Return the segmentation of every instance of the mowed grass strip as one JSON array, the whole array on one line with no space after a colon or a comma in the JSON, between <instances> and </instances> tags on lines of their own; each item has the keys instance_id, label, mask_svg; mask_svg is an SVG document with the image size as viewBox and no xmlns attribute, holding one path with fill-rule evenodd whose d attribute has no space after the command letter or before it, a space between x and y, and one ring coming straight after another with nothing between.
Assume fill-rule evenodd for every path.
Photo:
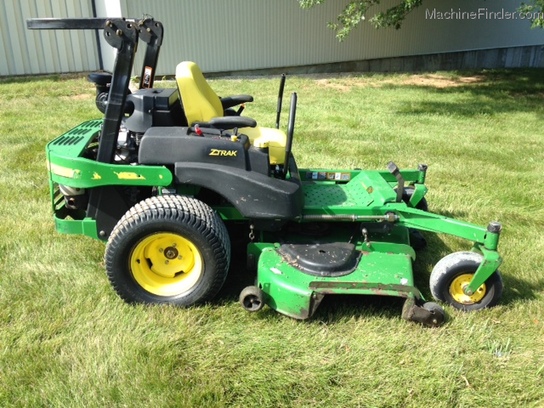
<instances>
[{"instance_id":1,"label":"mowed grass strip","mask_svg":"<svg viewBox=\"0 0 544 408\"><path fill-rule=\"evenodd\" d=\"M544 169L544 139L541 132L544 115L544 70L507 71L449 72L412 75L358 74L288 77L281 125L286 126L289 94L296 91L299 99L294 148L299 167L383 169L391 159L402 168L413 168L419 163L427 163L430 210L483 225L494 219L504 224L500 247L505 288L500 306L475 313L463 313L446 306L450 320L440 329L426 329L400 319L401 300L369 297L327 297L311 321L298 322L267 309L250 315L237 304L238 292L254 279L241 268L232 270L225 287L213 303L188 309L126 305L111 290L102 266L103 244L85 237L56 234L51 213L44 149L46 143L77 124L100 116L94 105L94 88L83 76L0 79L0 407L48 406L307 407L319 406L365 407L544 406L544 218L542 184ZM256 97L244 113L266 126L274 126L278 78L229 78L210 81L219 95L248 93ZM415 264L416 282L428 297L427 279L434 264L447 253L470 248L470 243L449 237L426 234L430 247L419 254ZM174 82L161 82L160 86L172 87Z\"/></svg>"}]
</instances>

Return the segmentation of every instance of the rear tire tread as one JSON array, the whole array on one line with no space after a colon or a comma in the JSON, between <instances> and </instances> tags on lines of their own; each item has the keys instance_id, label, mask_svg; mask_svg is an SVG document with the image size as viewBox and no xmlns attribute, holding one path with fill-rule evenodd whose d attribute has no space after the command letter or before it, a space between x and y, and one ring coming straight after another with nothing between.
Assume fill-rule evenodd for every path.
<instances>
[{"instance_id":1,"label":"rear tire tread","mask_svg":"<svg viewBox=\"0 0 544 408\"><path fill-rule=\"evenodd\" d=\"M114 228L107 244L104 259L108 277L114 289L119 295L124 300L130 303L136 301L131 292L122 287L123 283L118 281L116 275L113 271L120 242L124 235L130 233L133 229L151 222L179 223L191 228L203 236L208 242L214 254L214 259L218 259L216 267L218 271L208 286L205 294L196 301L189 303L177 303L183 306L187 306L191 304L204 302L214 297L221 288L226 278L230 262L230 239L225 226L221 219L208 205L194 198L175 195L163 195L149 198L138 203L128 210L126 214L122 217ZM160 302L173 303L178 302L166 300Z\"/></svg>"}]
</instances>

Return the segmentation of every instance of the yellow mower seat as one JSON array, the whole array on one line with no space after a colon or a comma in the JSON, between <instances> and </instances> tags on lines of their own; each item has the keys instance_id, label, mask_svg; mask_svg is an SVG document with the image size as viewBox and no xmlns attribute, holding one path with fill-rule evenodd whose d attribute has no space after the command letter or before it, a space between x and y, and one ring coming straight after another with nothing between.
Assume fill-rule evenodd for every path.
<instances>
[{"instance_id":1,"label":"yellow mower seat","mask_svg":"<svg viewBox=\"0 0 544 408\"><path fill-rule=\"evenodd\" d=\"M176 80L188 124L200 123L207 122L214 118L221 117L224 115L221 100L209 85L205 79L199 67L194 62L184 61L179 64L176 68ZM239 134L244 134L248 136L252 145L260 148L269 147L270 165L284 164L285 158L286 136L284 132L278 129L257 126L255 127L243 127L238 130Z\"/></svg>"}]
</instances>

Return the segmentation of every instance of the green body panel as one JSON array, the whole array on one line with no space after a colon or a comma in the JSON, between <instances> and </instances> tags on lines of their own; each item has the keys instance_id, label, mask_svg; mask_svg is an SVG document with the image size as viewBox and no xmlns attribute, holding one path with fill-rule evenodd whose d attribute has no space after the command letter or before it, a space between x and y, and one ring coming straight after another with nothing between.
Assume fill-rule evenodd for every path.
<instances>
[{"instance_id":1,"label":"green body panel","mask_svg":"<svg viewBox=\"0 0 544 408\"><path fill-rule=\"evenodd\" d=\"M312 316L324 295L356 294L361 295L379 295L421 298L421 293L414 287L412 268L412 255L407 253L405 245L389 243L376 243L370 242L370 249L389 249L389 251L371 250L367 251L363 249L361 258L355 271L343 276L329 277L314 276L304 272L287 262L275 248L271 247L265 248L259 257L258 272L258 286L262 289L266 303L273 309L281 313L297 319L306 319Z\"/></svg>"},{"instance_id":2,"label":"green body panel","mask_svg":"<svg viewBox=\"0 0 544 408\"><path fill-rule=\"evenodd\" d=\"M416 207L419 202L423 199L428 190L424 184L413 184L414 190L409 202L410 206L415 207Z\"/></svg>"},{"instance_id":3,"label":"green body panel","mask_svg":"<svg viewBox=\"0 0 544 408\"><path fill-rule=\"evenodd\" d=\"M97 232L96 225L96 221L90 218L86 218L82 220L64 219L55 216L55 226L57 231L61 233L68 234L74 234L85 235L95 239L99 239Z\"/></svg>"},{"instance_id":4,"label":"green body panel","mask_svg":"<svg viewBox=\"0 0 544 408\"><path fill-rule=\"evenodd\" d=\"M75 159L70 159L53 154L49 154L49 164L51 179L56 183L78 188L90 188L113 185L134 186L169 186L172 182L172 174L167 168L160 166L138 166L100 163L93 160L83 158Z\"/></svg>"},{"instance_id":5,"label":"green body panel","mask_svg":"<svg viewBox=\"0 0 544 408\"><path fill-rule=\"evenodd\" d=\"M326 171L304 169L300 171L300 177L303 185L305 201L303 215L327 214L332 215L372 215L383 214L377 210L387 203L395 203L397 195L394 189L397 180L388 172L372 171L353 171L349 172L340 170ZM415 181L419 173L410 171L401 173L408 180ZM339 180L329 180L334 177Z\"/></svg>"},{"instance_id":6,"label":"green body panel","mask_svg":"<svg viewBox=\"0 0 544 408\"><path fill-rule=\"evenodd\" d=\"M101 163L89 158L85 157L85 153L96 144L96 139L102 126L102 120L92 120L83 123L48 143L46 150L47 163L49 174L51 196L56 228L59 232L69 234L82 234L97 240L96 221L85 216L84 211L70 211L65 207L63 197L59 190L59 185L80 189L89 189L104 186L116 185L127 186L150 186L164 187L170 185L173 179L171 172L164 166L136 166L130 165Z\"/></svg>"},{"instance_id":7,"label":"green body panel","mask_svg":"<svg viewBox=\"0 0 544 408\"><path fill-rule=\"evenodd\" d=\"M88 146L96 137L100 131L102 120L92 120L84 123L52 141L46 146L46 152L50 177L53 182L76 188L91 188L112 185L141 186L169 186L172 182L172 174L168 169L162 166L139 166L102 163L83 157L84 153Z\"/></svg>"}]
</instances>

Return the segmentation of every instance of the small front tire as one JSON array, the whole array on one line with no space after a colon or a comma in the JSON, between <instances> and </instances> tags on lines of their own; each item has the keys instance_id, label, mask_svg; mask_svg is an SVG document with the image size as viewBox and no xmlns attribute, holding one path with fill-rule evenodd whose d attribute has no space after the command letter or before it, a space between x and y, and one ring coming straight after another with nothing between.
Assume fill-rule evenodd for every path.
<instances>
[{"instance_id":1,"label":"small front tire","mask_svg":"<svg viewBox=\"0 0 544 408\"><path fill-rule=\"evenodd\" d=\"M478 310L496 305L502 294L503 286L502 280L499 271L495 271L472 295L468 295L464 292L464 288L470 283L476 271L483 260L482 254L471 252L455 252L443 258L437 263L432 272L430 278L430 289L432 294L435 299L449 304L458 309L466 311Z\"/></svg>"},{"instance_id":2,"label":"small front tire","mask_svg":"<svg viewBox=\"0 0 544 408\"><path fill-rule=\"evenodd\" d=\"M428 323L425 325L428 327L439 327L443 325L445 321L446 315L444 309L436 303L432 302L427 302L422 305L422 308L430 312L432 316Z\"/></svg>"},{"instance_id":3,"label":"small front tire","mask_svg":"<svg viewBox=\"0 0 544 408\"><path fill-rule=\"evenodd\" d=\"M240 303L245 310L251 312L255 312L259 311L263 308L264 304L264 298L263 293L261 289L255 286L249 286L244 288L240 294L239 299Z\"/></svg>"}]
</instances>

